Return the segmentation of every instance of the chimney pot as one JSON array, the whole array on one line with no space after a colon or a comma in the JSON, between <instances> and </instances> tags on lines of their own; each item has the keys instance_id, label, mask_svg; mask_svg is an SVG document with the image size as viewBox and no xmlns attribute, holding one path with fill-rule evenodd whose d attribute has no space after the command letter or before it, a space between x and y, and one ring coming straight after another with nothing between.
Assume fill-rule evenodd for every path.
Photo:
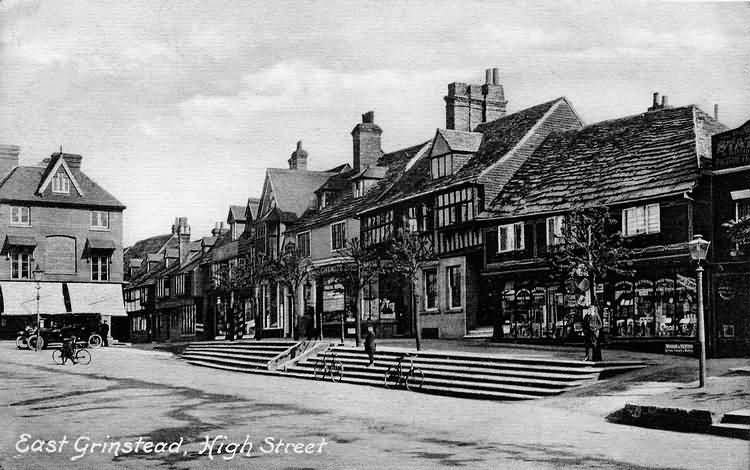
<instances>
[{"instance_id":1,"label":"chimney pot","mask_svg":"<svg viewBox=\"0 0 750 470\"><path fill-rule=\"evenodd\" d=\"M715 103L714 106L714 119L718 121L719 106L718 103Z\"/></svg>"},{"instance_id":2,"label":"chimney pot","mask_svg":"<svg viewBox=\"0 0 750 470\"><path fill-rule=\"evenodd\" d=\"M362 122L365 123L374 123L374 111L368 111L362 115Z\"/></svg>"},{"instance_id":3,"label":"chimney pot","mask_svg":"<svg viewBox=\"0 0 750 470\"><path fill-rule=\"evenodd\" d=\"M661 102L661 106L662 108L666 108L668 105L668 99L667 95L663 95L662 98Z\"/></svg>"},{"instance_id":4,"label":"chimney pot","mask_svg":"<svg viewBox=\"0 0 750 470\"><path fill-rule=\"evenodd\" d=\"M658 92L654 92L653 95L653 108L656 109L658 108L659 94Z\"/></svg>"},{"instance_id":5,"label":"chimney pot","mask_svg":"<svg viewBox=\"0 0 750 470\"><path fill-rule=\"evenodd\" d=\"M499 69L497 68L493 68L492 71L492 84L497 85L501 84L500 83L500 78Z\"/></svg>"},{"instance_id":6,"label":"chimney pot","mask_svg":"<svg viewBox=\"0 0 750 470\"><path fill-rule=\"evenodd\" d=\"M486 69L485 72L485 84L493 84L493 70L491 69Z\"/></svg>"}]
</instances>

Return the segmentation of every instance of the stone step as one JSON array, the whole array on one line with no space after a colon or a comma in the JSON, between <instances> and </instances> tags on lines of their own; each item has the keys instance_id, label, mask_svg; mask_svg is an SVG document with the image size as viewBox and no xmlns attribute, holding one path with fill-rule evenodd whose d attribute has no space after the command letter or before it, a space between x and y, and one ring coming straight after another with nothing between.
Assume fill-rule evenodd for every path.
<instances>
[{"instance_id":1,"label":"stone step","mask_svg":"<svg viewBox=\"0 0 750 470\"><path fill-rule=\"evenodd\" d=\"M198 355L206 357L224 358L228 358L240 360L246 360L252 362L261 362L266 364L276 356L270 356L246 354L234 354L230 352L203 351L201 350L187 350L183 352L183 356L188 355Z\"/></svg>"},{"instance_id":2,"label":"stone step","mask_svg":"<svg viewBox=\"0 0 750 470\"><path fill-rule=\"evenodd\" d=\"M750 425L750 409L742 409L729 412L724 414L721 420L721 424L739 424Z\"/></svg>"},{"instance_id":3,"label":"stone step","mask_svg":"<svg viewBox=\"0 0 750 470\"><path fill-rule=\"evenodd\" d=\"M265 351L271 353L281 353L294 345L286 346L257 346L253 345L231 344L204 344L198 345L192 344L187 347L193 349L231 349L242 350Z\"/></svg>"},{"instance_id":4,"label":"stone step","mask_svg":"<svg viewBox=\"0 0 750 470\"><path fill-rule=\"evenodd\" d=\"M255 368L268 369L268 361L256 361L244 359L236 359L225 357L219 357L207 356L199 354L183 354L182 358L188 361L197 360L208 363L225 364L233 365L239 367Z\"/></svg>"}]
</instances>

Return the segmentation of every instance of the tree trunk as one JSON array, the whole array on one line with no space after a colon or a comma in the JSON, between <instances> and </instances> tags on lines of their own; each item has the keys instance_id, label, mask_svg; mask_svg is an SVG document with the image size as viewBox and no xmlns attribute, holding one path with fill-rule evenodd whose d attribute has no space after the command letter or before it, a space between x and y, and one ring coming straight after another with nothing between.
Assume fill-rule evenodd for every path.
<instances>
[{"instance_id":1,"label":"tree trunk","mask_svg":"<svg viewBox=\"0 0 750 470\"><path fill-rule=\"evenodd\" d=\"M421 327L418 309L417 306L416 288L416 284L415 280L412 280L411 305L414 321L415 330L416 348L417 351L421 351Z\"/></svg>"},{"instance_id":2,"label":"tree trunk","mask_svg":"<svg viewBox=\"0 0 750 470\"><path fill-rule=\"evenodd\" d=\"M358 267L357 281L354 284L354 292L353 294L354 304L353 308L355 316L355 327L356 331L355 336L355 342L357 349L360 345L361 341L361 316L359 311L360 303L359 299L360 289L360 272Z\"/></svg>"}]
</instances>

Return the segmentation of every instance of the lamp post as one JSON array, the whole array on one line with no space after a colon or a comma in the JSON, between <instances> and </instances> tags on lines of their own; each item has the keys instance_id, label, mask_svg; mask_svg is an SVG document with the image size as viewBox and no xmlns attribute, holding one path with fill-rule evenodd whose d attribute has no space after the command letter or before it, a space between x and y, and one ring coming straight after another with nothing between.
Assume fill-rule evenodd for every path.
<instances>
[{"instance_id":1,"label":"lamp post","mask_svg":"<svg viewBox=\"0 0 750 470\"><path fill-rule=\"evenodd\" d=\"M41 286L40 283L42 279L44 272L37 263L35 268L32 272L33 279L36 284L36 322L37 326L36 341L36 345L35 350L38 351L40 350L40 345L42 338L41 334L40 305L40 290Z\"/></svg>"},{"instance_id":2,"label":"lamp post","mask_svg":"<svg viewBox=\"0 0 750 470\"><path fill-rule=\"evenodd\" d=\"M697 295L698 309L697 314L698 332L698 339L700 351L699 360L699 387L701 388L705 386L706 368L705 327L703 299L703 275L704 269L701 263L705 261L710 243L709 241L703 239L701 235L695 235L688 245L691 258L697 262L696 274L697 276Z\"/></svg>"}]
</instances>

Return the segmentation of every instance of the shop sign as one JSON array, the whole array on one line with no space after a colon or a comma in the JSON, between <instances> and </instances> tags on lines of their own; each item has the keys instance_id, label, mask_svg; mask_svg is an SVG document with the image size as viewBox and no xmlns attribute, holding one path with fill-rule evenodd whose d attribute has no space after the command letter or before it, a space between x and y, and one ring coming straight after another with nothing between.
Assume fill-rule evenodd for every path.
<instances>
[{"instance_id":1,"label":"shop sign","mask_svg":"<svg viewBox=\"0 0 750 470\"><path fill-rule=\"evenodd\" d=\"M667 343L664 350L665 354L688 354L693 355L695 350L693 343Z\"/></svg>"},{"instance_id":2,"label":"shop sign","mask_svg":"<svg viewBox=\"0 0 750 470\"><path fill-rule=\"evenodd\" d=\"M733 299L736 295L736 288L730 279L724 278L720 280L717 290L719 297L724 300L729 300Z\"/></svg>"},{"instance_id":3,"label":"shop sign","mask_svg":"<svg viewBox=\"0 0 750 470\"><path fill-rule=\"evenodd\" d=\"M750 163L750 121L744 125L736 129L716 135L713 139L713 160L717 166L717 169L745 165Z\"/></svg>"}]
</instances>

